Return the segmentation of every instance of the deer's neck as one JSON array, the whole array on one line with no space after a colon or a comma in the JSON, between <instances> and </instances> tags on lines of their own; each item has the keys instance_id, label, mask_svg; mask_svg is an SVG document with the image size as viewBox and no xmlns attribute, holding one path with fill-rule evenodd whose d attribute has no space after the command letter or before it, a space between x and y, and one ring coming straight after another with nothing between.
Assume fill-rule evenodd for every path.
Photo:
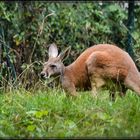
<instances>
[{"instance_id":1,"label":"deer's neck","mask_svg":"<svg viewBox=\"0 0 140 140\"><path fill-rule=\"evenodd\" d=\"M63 66L60 77L61 82L65 82L65 80L69 81L70 79L70 82L73 78L73 70L71 66L70 65L68 66Z\"/></svg>"},{"instance_id":2,"label":"deer's neck","mask_svg":"<svg viewBox=\"0 0 140 140\"><path fill-rule=\"evenodd\" d=\"M64 65L62 68L60 77L63 78L65 74L66 68Z\"/></svg>"}]
</instances>

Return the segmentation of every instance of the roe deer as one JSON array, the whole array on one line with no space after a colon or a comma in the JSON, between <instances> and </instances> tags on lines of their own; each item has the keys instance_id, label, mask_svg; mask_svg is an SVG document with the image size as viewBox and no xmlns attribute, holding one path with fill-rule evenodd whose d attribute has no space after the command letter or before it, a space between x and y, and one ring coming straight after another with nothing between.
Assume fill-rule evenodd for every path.
<instances>
[{"instance_id":1,"label":"roe deer","mask_svg":"<svg viewBox=\"0 0 140 140\"><path fill-rule=\"evenodd\" d=\"M114 45L107 44L103 44L95 45L86 49L73 63L65 67L62 61L68 49L62 53L61 52L58 56L58 50L56 45L55 44L51 44L49 48L49 57L48 61L44 63L44 67L42 72L41 73L41 77L48 78L52 76L60 76L62 87L72 95L77 96L76 88L82 88L87 89L91 87L93 96L97 94L98 89L104 85L108 85L107 84L110 80L114 83L117 83L116 84L119 89L121 94L119 95L124 95L127 89L128 88L134 91L140 96L140 75L135 64L127 52L124 51L118 47ZM112 87L111 91L113 91L115 87Z\"/></svg>"}]
</instances>

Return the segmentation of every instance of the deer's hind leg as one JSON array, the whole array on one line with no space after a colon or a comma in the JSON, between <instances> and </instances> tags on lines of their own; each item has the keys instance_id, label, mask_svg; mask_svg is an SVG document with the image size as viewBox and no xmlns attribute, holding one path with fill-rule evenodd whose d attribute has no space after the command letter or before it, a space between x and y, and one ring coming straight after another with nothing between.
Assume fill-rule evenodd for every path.
<instances>
[{"instance_id":1,"label":"deer's hind leg","mask_svg":"<svg viewBox=\"0 0 140 140\"><path fill-rule=\"evenodd\" d=\"M120 86L119 89L119 93L120 97L124 97L126 95L127 89L125 85L124 84L120 84L122 85L118 85Z\"/></svg>"},{"instance_id":2,"label":"deer's hind leg","mask_svg":"<svg viewBox=\"0 0 140 140\"><path fill-rule=\"evenodd\" d=\"M122 97L124 97L126 93L127 89L124 84L123 84L118 81L119 82L112 83L110 87L109 94L110 92L110 99L111 101L115 101L116 95L117 90L119 92L119 96Z\"/></svg>"},{"instance_id":3,"label":"deer's hind leg","mask_svg":"<svg viewBox=\"0 0 140 140\"><path fill-rule=\"evenodd\" d=\"M91 93L92 91L92 96L95 97L97 97L98 92L101 86L102 87L104 84L105 86L105 81L103 77L102 78L102 73L103 69L99 67L97 67L97 62L99 57L100 59L100 55L101 57L105 57L103 56L105 55L100 52L95 52L93 53L92 53L86 62L86 64L88 76L90 80L92 90Z\"/></svg>"},{"instance_id":4,"label":"deer's hind leg","mask_svg":"<svg viewBox=\"0 0 140 140\"><path fill-rule=\"evenodd\" d=\"M94 76L96 75L92 75L90 78L91 85L92 91L91 92L93 97L97 97L98 95L99 90L104 84L105 86L105 82L103 78L102 80L102 78L97 76L98 75Z\"/></svg>"}]
</instances>

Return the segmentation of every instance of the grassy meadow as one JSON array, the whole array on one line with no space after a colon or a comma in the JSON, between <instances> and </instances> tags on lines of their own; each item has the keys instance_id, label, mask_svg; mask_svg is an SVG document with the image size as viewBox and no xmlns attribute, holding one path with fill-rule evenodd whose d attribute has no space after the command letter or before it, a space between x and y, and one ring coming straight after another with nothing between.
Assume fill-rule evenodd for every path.
<instances>
[{"instance_id":1,"label":"grassy meadow","mask_svg":"<svg viewBox=\"0 0 140 140\"><path fill-rule=\"evenodd\" d=\"M0 33L0 138L83 138L136 138L140 137L140 98L129 89L124 99L117 95L115 102L110 100L108 90L101 90L97 98L93 98L90 93L90 91L84 92L79 92L79 96L77 98L69 96L60 88L55 88L53 89L45 87L40 81L39 75L42 70L42 65L47 58L49 53L48 48L49 44L55 43L58 47L58 50L61 52L70 46L71 51L65 59L64 62L65 65L71 64L85 49L96 44L115 44L119 47L132 53L131 49L136 53L136 61L140 67L140 5L136 3L134 16L130 14L130 20L129 19L129 8L132 12L133 6L128 8L127 9L126 2L116 1L108 2L100 1L100 3L96 2L64 2L26 1L27 2L19 1L12 2L2 1L0 3L0 22L1 26ZM127 27L129 22L132 18L132 26ZM134 22L135 27L133 27L133 17L135 17ZM31 87L33 89L27 89ZM120 75L118 74L116 78Z\"/></svg>"},{"instance_id":2,"label":"grassy meadow","mask_svg":"<svg viewBox=\"0 0 140 140\"><path fill-rule=\"evenodd\" d=\"M126 95L123 99L117 95L115 102L109 100L109 95L108 90L100 91L98 98L94 99L90 94L90 92L80 92L80 96L76 98L70 96L66 96L63 90L57 89L41 90L39 89L35 91L28 91L24 89L16 89L6 92L1 91L0 96L0 137L3 138L50 138L54 137L61 138L67 138L71 137L78 138L84 137L95 138L103 137L112 138L127 137L140 137L140 98L136 94L129 90L128 90Z\"/></svg>"}]
</instances>

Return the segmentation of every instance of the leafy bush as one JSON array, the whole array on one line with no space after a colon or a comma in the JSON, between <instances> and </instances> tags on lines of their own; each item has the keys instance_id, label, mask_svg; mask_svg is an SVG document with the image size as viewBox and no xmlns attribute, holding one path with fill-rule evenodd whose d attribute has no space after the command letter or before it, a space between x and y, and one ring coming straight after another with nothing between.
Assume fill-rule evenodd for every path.
<instances>
[{"instance_id":1,"label":"leafy bush","mask_svg":"<svg viewBox=\"0 0 140 140\"><path fill-rule=\"evenodd\" d=\"M13 63L18 77L20 74L20 81L29 85L35 84L38 80L38 74L41 70L41 62L44 62L47 58L47 48L49 44L55 42L58 46L60 51L67 47L71 47L72 49L69 58L64 63L67 65L76 59L81 52L85 49L95 44L103 43L107 43L116 44L121 48L125 48L125 44L127 32L125 25L127 18L127 11L119 5L119 1L118 3L111 2L107 3L91 2L86 3L76 2L67 2L62 3L43 2L36 1L34 2L0 2L0 16L1 18L0 23L3 30L4 34L1 33L1 40L2 48L0 48L3 52L1 57L1 61L2 69L9 67L10 71L6 71L7 74L0 73L5 77L8 75L10 76L4 79L11 79L11 76L14 70L10 68ZM134 33L134 37L136 40L140 36L136 30ZM7 53L10 58L8 59L12 64L10 65L7 61ZM134 48L139 48L138 42ZM137 16L139 11L139 7L137 10ZM6 52L5 50L6 46L8 46ZM138 28L139 21L136 27Z\"/></svg>"}]
</instances>

